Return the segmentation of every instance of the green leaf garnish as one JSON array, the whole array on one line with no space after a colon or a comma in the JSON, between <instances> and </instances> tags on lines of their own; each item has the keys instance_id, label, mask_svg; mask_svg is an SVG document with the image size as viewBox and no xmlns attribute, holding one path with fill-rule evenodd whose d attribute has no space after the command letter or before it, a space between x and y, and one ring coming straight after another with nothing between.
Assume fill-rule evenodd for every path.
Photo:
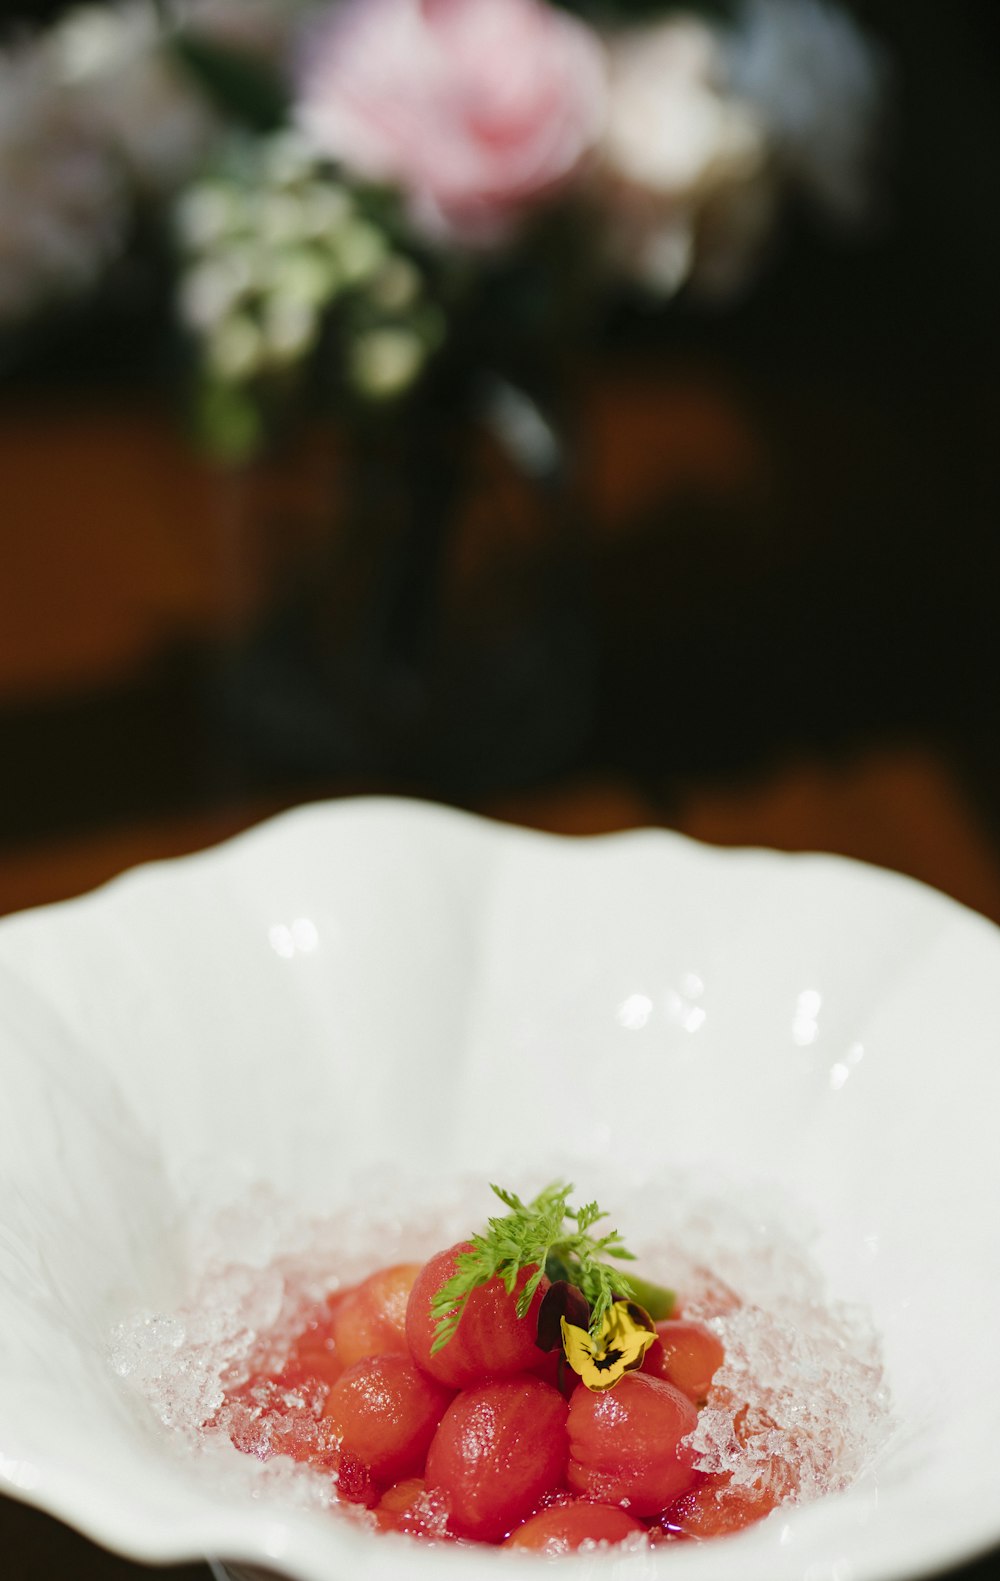
<instances>
[{"instance_id":1,"label":"green leaf garnish","mask_svg":"<svg viewBox=\"0 0 1000 1581\"><path fill-rule=\"evenodd\" d=\"M604 1317L616 1299L635 1299L632 1282L602 1259L634 1260L616 1229L596 1237L590 1231L606 1216L593 1201L576 1210L568 1205L573 1186L555 1181L527 1205L514 1193L492 1184L491 1189L509 1210L506 1216L490 1219L485 1233L471 1237L471 1249L458 1255L455 1274L441 1287L430 1306L436 1329L431 1353L439 1351L454 1336L470 1293L498 1276L512 1295L523 1269L534 1268L517 1298L517 1316L525 1317L544 1274L551 1280L566 1280L582 1292L590 1308L590 1333L596 1340L601 1334ZM673 1306L671 1292L660 1292Z\"/></svg>"}]
</instances>

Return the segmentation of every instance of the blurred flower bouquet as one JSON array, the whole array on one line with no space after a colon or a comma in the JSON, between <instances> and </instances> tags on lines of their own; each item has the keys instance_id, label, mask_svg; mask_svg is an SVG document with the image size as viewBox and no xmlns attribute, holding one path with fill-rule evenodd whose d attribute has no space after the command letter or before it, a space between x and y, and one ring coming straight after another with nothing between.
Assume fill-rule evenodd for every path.
<instances>
[{"instance_id":1,"label":"blurred flower bouquet","mask_svg":"<svg viewBox=\"0 0 1000 1581\"><path fill-rule=\"evenodd\" d=\"M585 723L582 645L559 613L570 604L583 515L573 497L572 397L580 360L606 308L627 289L664 301L683 288L722 296L750 281L793 189L838 223L857 220L870 196L869 165L884 91L881 60L847 14L826 0L691 0L684 6L493 0L123 0L85 7L0 54L0 328L21 336L56 303L104 287L139 246L154 245L167 264L155 277L172 299L200 432L220 457L244 463L277 435L330 408L354 441L358 486L328 563L310 566L269 653L244 690L295 756L340 762L391 769L458 750L464 762L511 760L513 735L525 737L518 774L566 754ZM501 585L493 567L480 579L490 598L451 593L461 632L441 616L452 524L484 442L545 495L542 562L510 578L521 606L483 648ZM298 648L283 682L274 681L274 654Z\"/></svg>"}]
</instances>

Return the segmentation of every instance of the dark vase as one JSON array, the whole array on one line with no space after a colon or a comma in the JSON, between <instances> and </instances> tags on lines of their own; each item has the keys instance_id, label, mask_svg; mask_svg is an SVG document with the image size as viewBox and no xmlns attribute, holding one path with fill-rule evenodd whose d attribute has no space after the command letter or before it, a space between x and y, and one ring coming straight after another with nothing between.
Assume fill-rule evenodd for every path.
<instances>
[{"instance_id":1,"label":"dark vase","mask_svg":"<svg viewBox=\"0 0 1000 1581\"><path fill-rule=\"evenodd\" d=\"M228 655L223 682L224 719L236 752L259 777L379 783L449 799L482 797L539 782L580 760L591 729L594 661L588 587L589 536L568 428L512 383L468 379L429 387L393 418L354 423L348 431L340 469L340 495L325 534L301 552L289 583Z\"/></svg>"}]
</instances>

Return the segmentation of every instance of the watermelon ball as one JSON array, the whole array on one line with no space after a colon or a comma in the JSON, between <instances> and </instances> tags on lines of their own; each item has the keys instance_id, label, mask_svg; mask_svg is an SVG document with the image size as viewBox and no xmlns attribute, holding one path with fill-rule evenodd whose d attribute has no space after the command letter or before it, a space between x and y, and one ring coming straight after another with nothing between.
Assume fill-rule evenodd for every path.
<instances>
[{"instance_id":1,"label":"watermelon ball","mask_svg":"<svg viewBox=\"0 0 1000 1581\"><path fill-rule=\"evenodd\" d=\"M567 1482L573 1490L597 1501L621 1505L640 1518L656 1515L697 1482L692 1453L682 1441L697 1426L698 1414L695 1405L672 1384L638 1371L627 1373L615 1386L597 1394L585 1388L575 1389L568 1406L568 1427L570 1447Z\"/></svg>"},{"instance_id":2,"label":"watermelon ball","mask_svg":"<svg viewBox=\"0 0 1000 1581\"><path fill-rule=\"evenodd\" d=\"M410 1293L406 1316L406 1338L412 1356L422 1369L444 1384L456 1390L490 1377L506 1376L535 1368L542 1358L536 1339L538 1308L549 1282L544 1275L524 1318L517 1317L516 1304L518 1295L535 1270L529 1266L521 1271L513 1294L509 1294L499 1277L471 1291L454 1334L440 1350L431 1352L436 1332L430 1306L444 1284L455 1274L458 1255L472 1247L465 1241L432 1257L420 1270Z\"/></svg>"},{"instance_id":3,"label":"watermelon ball","mask_svg":"<svg viewBox=\"0 0 1000 1581\"><path fill-rule=\"evenodd\" d=\"M645 1527L620 1507L579 1500L537 1512L514 1530L504 1543L504 1547L529 1549L551 1554L575 1551L584 1543L618 1544L637 1533L645 1534Z\"/></svg>"},{"instance_id":4,"label":"watermelon ball","mask_svg":"<svg viewBox=\"0 0 1000 1581\"><path fill-rule=\"evenodd\" d=\"M406 1353L405 1320L409 1294L419 1270L419 1264L399 1264L378 1270L360 1283L344 1292L332 1313L331 1328L333 1345L341 1365L346 1368L367 1356L391 1352Z\"/></svg>"},{"instance_id":5,"label":"watermelon ball","mask_svg":"<svg viewBox=\"0 0 1000 1581\"><path fill-rule=\"evenodd\" d=\"M716 1372L726 1359L721 1340L703 1323L695 1320L671 1319L656 1324L657 1338L647 1351L641 1371L671 1383L696 1404L704 1403Z\"/></svg>"},{"instance_id":6,"label":"watermelon ball","mask_svg":"<svg viewBox=\"0 0 1000 1581\"><path fill-rule=\"evenodd\" d=\"M420 1539L454 1541L447 1529L447 1510L440 1494L429 1493L423 1478L410 1478L394 1484L385 1490L373 1512L375 1523L379 1530L403 1532Z\"/></svg>"},{"instance_id":7,"label":"watermelon ball","mask_svg":"<svg viewBox=\"0 0 1000 1581\"><path fill-rule=\"evenodd\" d=\"M428 1487L440 1490L449 1509L449 1526L457 1535L496 1544L532 1513L545 1493L563 1482L567 1453L566 1421L567 1404L558 1391L533 1375L523 1374L495 1380L463 1390L446 1409L428 1452L425 1473Z\"/></svg>"},{"instance_id":8,"label":"watermelon ball","mask_svg":"<svg viewBox=\"0 0 1000 1581\"><path fill-rule=\"evenodd\" d=\"M408 1356L391 1353L364 1359L345 1371L331 1387L323 1412L338 1436L341 1456L364 1466L378 1483L387 1484L422 1474L426 1454L442 1416L453 1397L451 1392L421 1372Z\"/></svg>"},{"instance_id":9,"label":"watermelon ball","mask_svg":"<svg viewBox=\"0 0 1000 1581\"><path fill-rule=\"evenodd\" d=\"M677 1500L665 1518L676 1532L682 1536L700 1539L733 1534L762 1519L774 1509L779 1501L777 1494L767 1487L732 1485L728 1474L703 1476L698 1486Z\"/></svg>"}]
</instances>

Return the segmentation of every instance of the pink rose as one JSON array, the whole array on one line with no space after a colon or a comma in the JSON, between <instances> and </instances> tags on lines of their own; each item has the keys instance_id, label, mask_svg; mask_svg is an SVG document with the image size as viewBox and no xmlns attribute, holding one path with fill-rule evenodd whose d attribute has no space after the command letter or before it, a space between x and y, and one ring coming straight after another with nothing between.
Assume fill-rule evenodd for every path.
<instances>
[{"instance_id":1,"label":"pink rose","mask_svg":"<svg viewBox=\"0 0 1000 1581\"><path fill-rule=\"evenodd\" d=\"M539 0L344 0L311 36L300 79L299 124L319 148L362 176L399 185L408 193L414 220L433 236L473 244L501 240L530 205L569 182L598 137L603 117L605 72L603 48L590 28Z\"/></svg>"}]
</instances>

